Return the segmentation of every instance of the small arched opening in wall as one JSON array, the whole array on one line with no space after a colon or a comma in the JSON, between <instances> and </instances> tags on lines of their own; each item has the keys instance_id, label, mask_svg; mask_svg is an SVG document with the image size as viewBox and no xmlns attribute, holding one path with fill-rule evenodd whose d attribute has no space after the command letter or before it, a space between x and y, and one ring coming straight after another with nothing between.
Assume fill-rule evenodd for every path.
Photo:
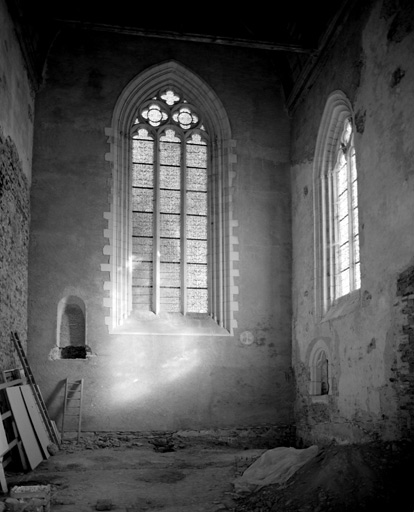
<instances>
[{"instance_id":1,"label":"small arched opening in wall","mask_svg":"<svg viewBox=\"0 0 414 512\"><path fill-rule=\"evenodd\" d=\"M63 298L59 302L57 312L57 347L58 351L57 358L62 359L85 359L90 350L86 343L86 310L84 301L79 297L71 295Z\"/></svg>"},{"instance_id":2,"label":"small arched opening in wall","mask_svg":"<svg viewBox=\"0 0 414 512\"><path fill-rule=\"evenodd\" d=\"M310 373L309 392L310 396L317 396L332 395L332 369L330 349L324 340L318 339L310 352L308 361Z\"/></svg>"}]
</instances>

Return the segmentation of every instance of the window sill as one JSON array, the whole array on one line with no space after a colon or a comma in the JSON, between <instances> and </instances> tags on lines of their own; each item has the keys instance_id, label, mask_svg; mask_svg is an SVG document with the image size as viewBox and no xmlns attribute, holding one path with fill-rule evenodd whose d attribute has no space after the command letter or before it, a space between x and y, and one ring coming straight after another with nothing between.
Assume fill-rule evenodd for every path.
<instances>
[{"instance_id":1,"label":"window sill","mask_svg":"<svg viewBox=\"0 0 414 512\"><path fill-rule=\"evenodd\" d=\"M182 335L205 336L231 336L230 332L224 328L219 326L209 315L202 315L198 314L192 315L187 315L168 313L157 315L151 312L132 313L129 318L125 320L124 324L110 331L111 334L135 334L158 335Z\"/></svg>"},{"instance_id":2,"label":"window sill","mask_svg":"<svg viewBox=\"0 0 414 512\"><path fill-rule=\"evenodd\" d=\"M349 314L355 310L360 306L361 298L361 289L358 289L338 299L333 303L330 306L326 313L322 316L321 322L329 321Z\"/></svg>"},{"instance_id":3,"label":"window sill","mask_svg":"<svg viewBox=\"0 0 414 512\"><path fill-rule=\"evenodd\" d=\"M329 402L329 397L332 395L326 394L324 395L312 395L310 396L312 404L313 403L317 403L328 404Z\"/></svg>"}]
</instances>

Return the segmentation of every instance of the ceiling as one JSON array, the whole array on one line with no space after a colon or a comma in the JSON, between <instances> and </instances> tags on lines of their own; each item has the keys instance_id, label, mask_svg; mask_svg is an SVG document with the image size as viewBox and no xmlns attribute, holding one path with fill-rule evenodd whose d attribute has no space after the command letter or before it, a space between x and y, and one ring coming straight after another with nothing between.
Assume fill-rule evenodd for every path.
<instances>
[{"instance_id":1,"label":"ceiling","mask_svg":"<svg viewBox=\"0 0 414 512\"><path fill-rule=\"evenodd\" d=\"M88 0L70 0L63 2L47 0L19 0L27 16L44 23L57 23L71 21L101 24L109 26L134 28L148 33L167 32L183 36L196 35L218 39L222 39L254 44L260 42L271 44L297 46L305 49L316 48L321 36L342 4L344 0L275 0L271 2L257 2L235 3L236 7L224 8L222 3L216 6L210 2L142 2L127 0L106 3Z\"/></svg>"},{"instance_id":2,"label":"ceiling","mask_svg":"<svg viewBox=\"0 0 414 512\"><path fill-rule=\"evenodd\" d=\"M315 56L321 48L324 38L340 18L349 0L275 0L265 3L261 1L232 4L238 7L223 8L223 3L216 7L210 2L143 2L127 0L106 3L89 0L68 0L63 2L48 0L7 0L11 12L21 28L20 39L25 39L26 51L34 62L34 74L38 75L48 51L49 45L62 26L74 24L82 27L124 32L151 37L199 41L209 44L219 44L249 47L271 51L283 52L287 67L293 70L287 80L288 88L292 88L298 73L310 56Z\"/></svg>"}]
</instances>

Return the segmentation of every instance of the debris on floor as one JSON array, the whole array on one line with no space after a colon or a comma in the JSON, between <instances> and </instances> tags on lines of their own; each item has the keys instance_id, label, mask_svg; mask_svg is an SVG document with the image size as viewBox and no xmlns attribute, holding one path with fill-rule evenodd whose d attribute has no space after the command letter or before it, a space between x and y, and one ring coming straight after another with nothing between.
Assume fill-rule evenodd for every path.
<instances>
[{"instance_id":1,"label":"debris on floor","mask_svg":"<svg viewBox=\"0 0 414 512\"><path fill-rule=\"evenodd\" d=\"M57 454L44 461L29 473L7 474L11 485L51 485L51 508L53 512L89 512L103 506L112 507L105 509L124 512L372 512L383 509L398 512L414 512L414 496L411 492L412 468L414 464L414 442L377 442L361 445L331 445L312 448L308 453L311 457L297 468L293 459L291 469L285 460L282 482L267 484L245 493L236 493L234 482L255 467L265 468L263 456L270 453L294 452L288 448L278 449L238 448L214 442L209 444L201 438L187 442L184 436L173 436L174 451L158 451L152 442L154 438L166 439L161 434L144 436L140 433L114 433L86 435L79 441L66 439ZM0 500L0 512L21 512L14 498L3 496ZM45 512L29 508L26 512Z\"/></svg>"},{"instance_id":2,"label":"debris on floor","mask_svg":"<svg viewBox=\"0 0 414 512\"><path fill-rule=\"evenodd\" d=\"M98 511L108 511L112 510L112 501L109 499L98 499L95 508Z\"/></svg>"},{"instance_id":3,"label":"debris on floor","mask_svg":"<svg viewBox=\"0 0 414 512\"><path fill-rule=\"evenodd\" d=\"M343 445L333 444L319 449L318 453L295 472L285 485L272 484L264 487L246 496L239 496L234 512L375 512L382 510L401 512L412 512L414 508L414 496L412 492L412 468L414 464L414 444L411 440L399 442L376 442L359 445Z\"/></svg>"},{"instance_id":4,"label":"debris on floor","mask_svg":"<svg viewBox=\"0 0 414 512\"><path fill-rule=\"evenodd\" d=\"M155 437L148 439L148 442L154 446L154 450L160 452L164 453L165 452L174 451L174 441L171 434L170 436L156 437Z\"/></svg>"},{"instance_id":5,"label":"debris on floor","mask_svg":"<svg viewBox=\"0 0 414 512\"><path fill-rule=\"evenodd\" d=\"M10 512L50 512L51 493L51 489L50 485L32 485L26 486L13 486L10 491L9 496L4 503L5 507L4 510Z\"/></svg>"}]
</instances>

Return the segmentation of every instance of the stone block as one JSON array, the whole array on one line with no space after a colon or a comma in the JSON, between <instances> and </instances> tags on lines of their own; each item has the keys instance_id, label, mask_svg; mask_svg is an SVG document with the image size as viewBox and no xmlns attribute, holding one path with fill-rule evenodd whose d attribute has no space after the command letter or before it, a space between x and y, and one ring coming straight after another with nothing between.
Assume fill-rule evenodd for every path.
<instances>
[{"instance_id":1,"label":"stone block","mask_svg":"<svg viewBox=\"0 0 414 512\"><path fill-rule=\"evenodd\" d=\"M112 510L112 501L109 499L99 499L96 504L95 509L99 511L105 511Z\"/></svg>"},{"instance_id":2,"label":"stone block","mask_svg":"<svg viewBox=\"0 0 414 512\"><path fill-rule=\"evenodd\" d=\"M17 512L21 510L27 512L50 512L50 502L51 490L50 485L35 485L31 486L15 486L11 488L10 493L10 504L6 499L7 510L12 510L13 512ZM15 508L10 508L11 506Z\"/></svg>"}]
</instances>

